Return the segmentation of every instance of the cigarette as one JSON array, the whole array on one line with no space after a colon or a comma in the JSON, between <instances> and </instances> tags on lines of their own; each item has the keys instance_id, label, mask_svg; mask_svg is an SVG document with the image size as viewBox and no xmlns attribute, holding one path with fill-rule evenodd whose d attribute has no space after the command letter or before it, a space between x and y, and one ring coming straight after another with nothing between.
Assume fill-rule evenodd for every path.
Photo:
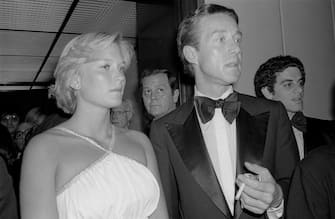
<instances>
[{"instance_id":1,"label":"cigarette","mask_svg":"<svg viewBox=\"0 0 335 219\"><path fill-rule=\"evenodd\" d=\"M235 197L235 201L236 200L240 199L240 197L245 187L245 183L242 183L241 186L240 186L238 191Z\"/></svg>"}]
</instances>

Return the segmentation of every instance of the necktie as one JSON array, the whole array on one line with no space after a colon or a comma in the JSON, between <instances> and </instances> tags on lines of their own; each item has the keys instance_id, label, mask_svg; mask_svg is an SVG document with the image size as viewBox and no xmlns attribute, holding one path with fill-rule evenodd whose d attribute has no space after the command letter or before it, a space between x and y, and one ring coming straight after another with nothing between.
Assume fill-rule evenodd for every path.
<instances>
[{"instance_id":1,"label":"necktie","mask_svg":"<svg viewBox=\"0 0 335 219\"><path fill-rule=\"evenodd\" d=\"M221 108L222 110L223 115L227 121L231 124L233 121L237 116L238 115L241 103L238 101L238 97L237 93L233 92L233 93L229 95L226 99L222 100L223 99L215 100L205 97L199 96L195 97L195 101L198 112L201 120L204 124L211 120L213 117L215 112L215 108Z\"/></svg>"},{"instance_id":2,"label":"necktie","mask_svg":"<svg viewBox=\"0 0 335 219\"><path fill-rule=\"evenodd\" d=\"M291 122L294 127L302 132L306 132L307 130L307 121L305 117L301 111L297 112L296 112L293 117L292 116Z\"/></svg>"}]
</instances>

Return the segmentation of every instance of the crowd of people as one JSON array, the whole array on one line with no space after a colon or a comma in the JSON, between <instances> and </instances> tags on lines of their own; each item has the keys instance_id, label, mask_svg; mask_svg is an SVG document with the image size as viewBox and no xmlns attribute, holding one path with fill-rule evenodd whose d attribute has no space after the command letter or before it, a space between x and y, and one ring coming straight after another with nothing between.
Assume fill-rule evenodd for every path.
<instances>
[{"instance_id":1,"label":"crowd of people","mask_svg":"<svg viewBox=\"0 0 335 219\"><path fill-rule=\"evenodd\" d=\"M58 110L46 113L38 106L28 111L22 120L15 111L1 114L0 181L0 218L46 219L87 218L144 219L148 218L197 219L209 218L214 219L289 218L335 218L335 155L335 122L306 116L303 112L304 90L306 75L303 63L296 57L289 55L281 55L270 58L261 65L255 74L254 85L256 97L237 92L233 87L240 77L242 59L240 43L242 35L239 25L239 18L234 9L214 4L203 4L181 22L178 29L177 40L178 54L185 68L185 73L194 78L194 97L181 105L179 101L179 88L176 74L164 68L146 69L142 72L139 81L139 89L145 113L146 123L142 133L130 128L134 112L133 101L124 97L126 79L125 74L135 53L132 45L119 34L88 33L77 36L66 45L61 54L54 73L55 83L50 89L50 94L56 99Z\"/></svg>"}]
</instances>

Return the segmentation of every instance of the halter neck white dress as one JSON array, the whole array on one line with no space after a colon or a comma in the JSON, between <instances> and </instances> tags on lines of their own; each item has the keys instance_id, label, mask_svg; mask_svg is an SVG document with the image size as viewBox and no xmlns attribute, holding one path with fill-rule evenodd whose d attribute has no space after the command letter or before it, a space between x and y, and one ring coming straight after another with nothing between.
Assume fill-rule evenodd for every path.
<instances>
[{"instance_id":1,"label":"halter neck white dress","mask_svg":"<svg viewBox=\"0 0 335 219\"><path fill-rule=\"evenodd\" d=\"M103 156L91 164L63 186L61 190L57 192L57 206L60 219L147 219L153 212L156 208L158 204L160 193L159 187L155 178L149 169L136 161L121 155L108 151L91 139L76 133L63 127L56 128L81 138L91 143L91 144L106 152Z\"/></svg>"}]
</instances>

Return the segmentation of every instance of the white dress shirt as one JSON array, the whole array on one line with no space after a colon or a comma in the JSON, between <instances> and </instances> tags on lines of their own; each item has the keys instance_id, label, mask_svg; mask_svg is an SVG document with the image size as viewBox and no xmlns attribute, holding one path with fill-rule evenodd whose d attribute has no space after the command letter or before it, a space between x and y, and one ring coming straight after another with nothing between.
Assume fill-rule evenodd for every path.
<instances>
[{"instance_id":1,"label":"white dress shirt","mask_svg":"<svg viewBox=\"0 0 335 219\"><path fill-rule=\"evenodd\" d=\"M304 145L303 132L302 132L294 127L295 126L292 126L295 137L297 143L299 154L300 159L301 161L304 157Z\"/></svg>"},{"instance_id":2,"label":"white dress shirt","mask_svg":"<svg viewBox=\"0 0 335 219\"><path fill-rule=\"evenodd\" d=\"M197 112L198 119L200 126L204 139L208 153L222 190L232 215L234 215L234 202L235 190L236 168L236 120L231 124L225 119L220 108L216 108L215 113L213 119L208 122L204 124L201 121L198 113ZM229 96L233 92L233 88L229 86L229 88L222 96L218 98L214 98L210 97L209 98L217 100L218 99L224 99ZM203 96L208 97L199 91L195 88L195 96Z\"/></svg>"}]
</instances>

